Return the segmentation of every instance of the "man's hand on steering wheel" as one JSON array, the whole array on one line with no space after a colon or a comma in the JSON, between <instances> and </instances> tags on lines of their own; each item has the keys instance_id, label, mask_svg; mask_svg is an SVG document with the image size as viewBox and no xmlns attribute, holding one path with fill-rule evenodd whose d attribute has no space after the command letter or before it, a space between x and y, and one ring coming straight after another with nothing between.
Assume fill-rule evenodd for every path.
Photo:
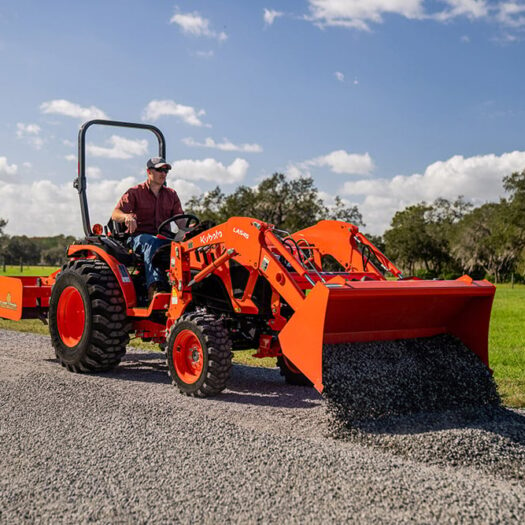
<instances>
[{"instance_id":1,"label":"man's hand on steering wheel","mask_svg":"<svg viewBox=\"0 0 525 525\"><path fill-rule=\"evenodd\" d=\"M158 234L177 242L183 241L186 234L194 229L199 225L200 219L194 215L190 214L179 214L169 218L161 223L158 228ZM178 229L175 233L168 227L173 223L175 223ZM180 220L182 224L179 223Z\"/></svg>"}]
</instances>

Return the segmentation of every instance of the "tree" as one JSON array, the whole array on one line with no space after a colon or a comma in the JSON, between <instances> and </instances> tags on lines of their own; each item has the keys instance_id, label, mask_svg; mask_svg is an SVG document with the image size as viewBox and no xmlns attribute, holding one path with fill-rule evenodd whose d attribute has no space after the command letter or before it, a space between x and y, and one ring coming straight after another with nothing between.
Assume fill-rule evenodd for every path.
<instances>
[{"instance_id":1,"label":"tree","mask_svg":"<svg viewBox=\"0 0 525 525\"><path fill-rule=\"evenodd\" d=\"M7 224L8 221L2 218L0 218L0 237L4 236L4 232L3 230Z\"/></svg>"},{"instance_id":2,"label":"tree","mask_svg":"<svg viewBox=\"0 0 525 525\"><path fill-rule=\"evenodd\" d=\"M334 205L328 209L328 218L334 220L338 220L351 223L358 226L365 226L362 215L356 205L349 207L346 206L343 201L339 196L336 196L334 200Z\"/></svg>"},{"instance_id":3,"label":"tree","mask_svg":"<svg viewBox=\"0 0 525 525\"><path fill-rule=\"evenodd\" d=\"M334 206L328 209L319 195L312 178L306 177L289 180L284 174L276 173L265 179L257 187L240 186L231 194L226 197L218 186L212 191L198 197L192 197L186 206L187 212L196 214L203 220L210 220L216 223L221 223L235 216L249 216L274 225L280 229L293 232L315 224L319 220L329 218L350 221L357 225L362 225L362 217L357 207L347 207L340 198L336 197Z\"/></svg>"},{"instance_id":4,"label":"tree","mask_svg":"<svg viewBox=\"0 0 525 525\"><path fill-rule=\"evenodd\" d=\"M426 270L430 271L429 262L429 255L434 250L433 241L427 230L427 222L425 216L430 209L424 202L416 205L410 206L401 211L397 212L392 219L390 229L385 232L384 239L386 246L386 255L394 261L399 266L405 269L408 273L413 274L418 266L425 265Z\"/></svg>"},{"instance_id":5,"label":"tree","mask_svg":"<svg viewBox=\"0 0 525 525\"><path fill-rule=\"evenodd\" d=\"M187 212L197 215L202 221L211 221L215 223L223 222L222 208L224 207L225 196L218 185L215 189L200 196L193 196L186 204L185 208Z\"/></svg>"},{"instance_id":6,"label":"tree","mask_svg":"<svg viewBox=\"0 0 525 525\"><path fill-rule=\"evenodd\" d=\"M38 264L40 260L41 249L35 241L25 236L14 236L9 238L4 248L4 254L7 264L18 264L21 260L26 264Z\"/></svg>"},{"instance_id":7,"label":"tree","mask_svg":"<svg viewBox=\"0 0 525 525\"><path fill-rule=\"evenodd\" d=\"M460 260L467 272L472 273L480 271L491 276L498 282L508 279L518 266L525 250L525 170L520 173L516 173L504 178L504 188L510 195L508 199L503 199L498 203L492 203L486 204L474 210L460 222L454 239L454 253Z\"/></svg>"}]
</instances>

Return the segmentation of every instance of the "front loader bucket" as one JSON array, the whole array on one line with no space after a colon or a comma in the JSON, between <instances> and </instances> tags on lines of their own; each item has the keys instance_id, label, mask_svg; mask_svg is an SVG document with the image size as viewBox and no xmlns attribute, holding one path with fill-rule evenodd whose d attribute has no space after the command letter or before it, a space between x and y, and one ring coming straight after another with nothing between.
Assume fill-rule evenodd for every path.
<instances>
[{"instance_id":1,"label":"front loader bucket","mask_svg":"<svg viewBox=\"0 0 525 525\"><path fill-rule=\"evenodd\" d=\"M279 339L283 354L311 381L319 392L323 392L323 344L408 339L434 336L440 334L450 334L458 338L488 366L488 334L491 308L496 287L486 281L472 281L466 277L455 281L357 281L338 286L318 282L280 332Z\"/></svg>"}]
</instances>

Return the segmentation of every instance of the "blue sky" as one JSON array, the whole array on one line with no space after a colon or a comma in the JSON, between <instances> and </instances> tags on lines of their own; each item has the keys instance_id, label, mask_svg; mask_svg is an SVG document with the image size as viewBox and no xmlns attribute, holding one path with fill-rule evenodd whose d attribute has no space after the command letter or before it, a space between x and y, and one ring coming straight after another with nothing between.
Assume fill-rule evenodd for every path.
<instances>
[{"instance_id":1,"label":"blue sky","mask_svg":"<svg viewBox=\"0 0 525 525\"><path fill-rule=\"evenodd\" d=\"M395 212L413 203L463 195L477 205L503 197L502 177L525 168L525 1L505 0L331 0L251 1L77 0L3 0L0 6L0 116L0 217L8 219L7 233L32 235L83 234L77 195L71 184L76 174L76 142L80 124L94 117L156 124L167 137L167 157L174 168L168 179L184 201L219 184L227 194L241 184L252 186L278 170L292 177L311 175L327 204L337 195L360 208L369 232L383 233ZM145 160L157 151L149 135L129 130L90 128L88 135L88 192L92 221L105 222L122 192L145 178Z\"/></svg>"}]
</instances>

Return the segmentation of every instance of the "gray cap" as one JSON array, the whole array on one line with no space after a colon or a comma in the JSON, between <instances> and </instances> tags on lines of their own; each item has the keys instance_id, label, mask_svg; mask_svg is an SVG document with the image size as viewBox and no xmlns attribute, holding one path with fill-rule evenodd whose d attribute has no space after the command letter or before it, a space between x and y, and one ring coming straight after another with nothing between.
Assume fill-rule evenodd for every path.
<instances>
[{"instance_id":1,"label":"gray cap","mask_svg":"<svg viewBox=\"0 0 525 525\"><path fill-rule=\"evenodd\" d=\"M154 158L150 158L147 162L147 169L153 168L168 167L170 170L172 167L170 164L166 162L164 158L160 157L152 157Z\"/></svg>"}]
</instances>

